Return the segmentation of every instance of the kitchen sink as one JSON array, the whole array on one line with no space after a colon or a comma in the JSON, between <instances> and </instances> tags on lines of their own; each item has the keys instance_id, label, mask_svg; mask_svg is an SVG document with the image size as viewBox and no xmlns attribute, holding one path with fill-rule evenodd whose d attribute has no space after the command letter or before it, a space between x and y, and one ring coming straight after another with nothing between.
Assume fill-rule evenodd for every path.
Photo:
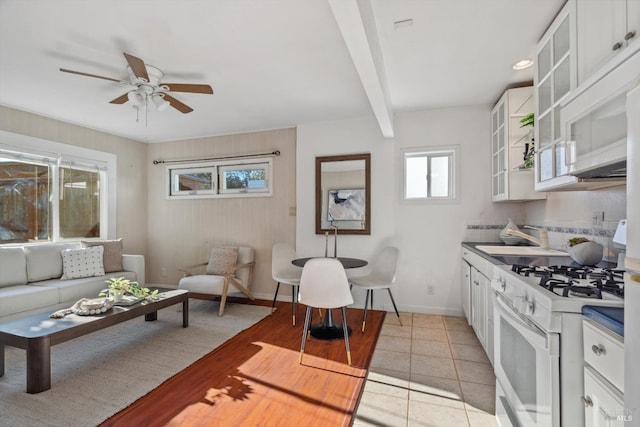
<instances>
[{"instance_id":1,"label":"kitchen sink","mask_svg":"<svg viewBox=\"0 0 640 427\"><path fill-rule=\"evenodd\" d=\"M475 247L477 249L491 255L522 256L569 256L566 252L550 249L545 249L535 246L505 246L479 245Z\"/></svg>"}]
</instances>

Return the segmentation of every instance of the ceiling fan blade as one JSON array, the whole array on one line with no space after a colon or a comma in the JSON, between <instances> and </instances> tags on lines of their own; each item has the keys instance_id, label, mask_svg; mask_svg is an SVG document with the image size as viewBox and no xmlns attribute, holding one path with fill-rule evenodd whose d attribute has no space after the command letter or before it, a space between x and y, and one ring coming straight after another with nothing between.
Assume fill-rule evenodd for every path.
<instances>
[{"instance_id":1,"label":"ceiling fan blade","mask_svg":"<svg viewBox=\"0 0 640 427\"><path fill-rule=\"evenodd\" d=\"M189 113L193 111L193 109L181 102L176 99L165 93L163 97L164 99L165 100L169 102L171 106L183 113L185 114Z\"/></svg>"},{"instance_id":2,"label":"ceiling fan blade","mask_svg":"<svg viewBox=\"0 0 640 427\"><path fill-rule=\"evenodd\" d=\"M127 83L120 80L108 77L93 74L82 72L66 69L61 68L59 69L62 73L63 72L80 75L97 78L103 79L120 83Z\"/></svg>"},{"instance_id":3,"label":"ceiling fan blade","mask_svg":"<svg viewBox=\"0 0 640 427\"><path fill-rule=\"evenodd\" d=\"M150 81L145 64L143 60L139 58L129 54L123 52L124 55L131 69L136 77L145 79L148 83Z\"/></svg>"},{"instance_id":4,"label":"ceiling fan blade","mask_svg":"<svg viewBox=\"0 0 640 427\"><path fill-rule=\"evenodd\" d=\"M112 100L110 103L115 104L123 104L128 101L128 93L126 93Z\"/></svg>"},{"instance_id":5,"label":"ceiling fan blade","mask_svg":"<svg viewBox=\"0 0 640 427\"><path fill-rule=\"evenodd\" d=\"M161 86L164 90L175 92L185 92L207 94L214 94L213 90L210 85L202 84L192 84L166 83L162 83Z\"/></svg>"}]
</instances>

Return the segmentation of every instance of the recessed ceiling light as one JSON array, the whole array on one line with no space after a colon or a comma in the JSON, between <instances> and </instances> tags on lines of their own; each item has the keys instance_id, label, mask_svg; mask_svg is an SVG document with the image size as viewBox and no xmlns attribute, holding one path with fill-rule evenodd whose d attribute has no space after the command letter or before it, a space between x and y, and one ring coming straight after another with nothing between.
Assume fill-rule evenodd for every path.
<instances>
[{"instance_id":1,"label":"recessed ceiling light","mask_svg":"<svg viewBox=\"0 0 640 427\"><path fill-rule=\"evenodd\" d=\"M515 70L522 70L531 67L533 64L533 60L529 59L524 59L515 63L512 67Z\"/></svg>"}]
</instances>

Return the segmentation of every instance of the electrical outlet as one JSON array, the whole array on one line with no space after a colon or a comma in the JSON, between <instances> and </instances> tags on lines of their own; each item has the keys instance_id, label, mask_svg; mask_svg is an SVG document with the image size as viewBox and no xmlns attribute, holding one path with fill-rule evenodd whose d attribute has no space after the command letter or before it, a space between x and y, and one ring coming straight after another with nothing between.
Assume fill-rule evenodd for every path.
<instances>
[{"instance_id":1,"label":"electrical outlet","mask_svg":"<svg viewBox=\"0 0 640 427\"><path fill-rule=\"evenodd\" d=\"M602 211L594 211L592 215L592 226L597 227L601 227L603 223L604 219L604 212Z\"/></svg>"},{"instance_id":2,"label":"electrical outlet","mask_svg":"<svg viewBox=\"0 0 640 427\"><path fill-rule=\"evenodd\" d=\"M427 295L434 295L435 293L435 291L433 285L428 285L427 288Z\"/></svg>"},{"instance_id":3,"label":"electrical outlet","mask_svg":"<svg viewBox=\"0 0 640 427\"><path fill-rule=\"evenodd\" d=\"M161 270L161 275L162 277L166 277L167 276L167 272L165 267L162 267Z\"/></svg>"}]
</instances>

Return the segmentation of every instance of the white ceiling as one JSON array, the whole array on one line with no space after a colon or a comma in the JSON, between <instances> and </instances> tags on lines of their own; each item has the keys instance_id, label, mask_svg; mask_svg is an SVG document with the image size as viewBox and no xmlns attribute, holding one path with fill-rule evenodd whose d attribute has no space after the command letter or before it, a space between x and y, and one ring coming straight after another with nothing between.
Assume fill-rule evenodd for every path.
<instances>
[{"instance_id":1,"label":"white ceiling","mask_svg":"<svg viewBox=\"0 0 640 427\"><path fill-rule=\"evenodd\" d=\"M514 72L510 65L525 57L533 57L533 47L565 0L370 0L269 0L0 0L0 104L144 142L158 142L295 126L302 123L375 115L383 126L377 109L385 104L391 112L494 103L507 86L532 79L532 69ZM60 72L59 67L124 80L128 79L123 51L136 56L166 72L163 81L174 83L205 83L213 86L214 95L172 92L174 97L195 109L186 115L174 110L141 112L138 123L132 104L115 105L108 102L131 89L119 83ZM370 60L377 65L374 82L356 58L364 49L348 41L352 30L359 25L367 30ZM344 5L360 5L361 22L347 19L339 26L336 19ZM394 29L394 22L413 18L413 25ZM385 98L374 96L377 87Z\"/></svg>"}]
</instances>

